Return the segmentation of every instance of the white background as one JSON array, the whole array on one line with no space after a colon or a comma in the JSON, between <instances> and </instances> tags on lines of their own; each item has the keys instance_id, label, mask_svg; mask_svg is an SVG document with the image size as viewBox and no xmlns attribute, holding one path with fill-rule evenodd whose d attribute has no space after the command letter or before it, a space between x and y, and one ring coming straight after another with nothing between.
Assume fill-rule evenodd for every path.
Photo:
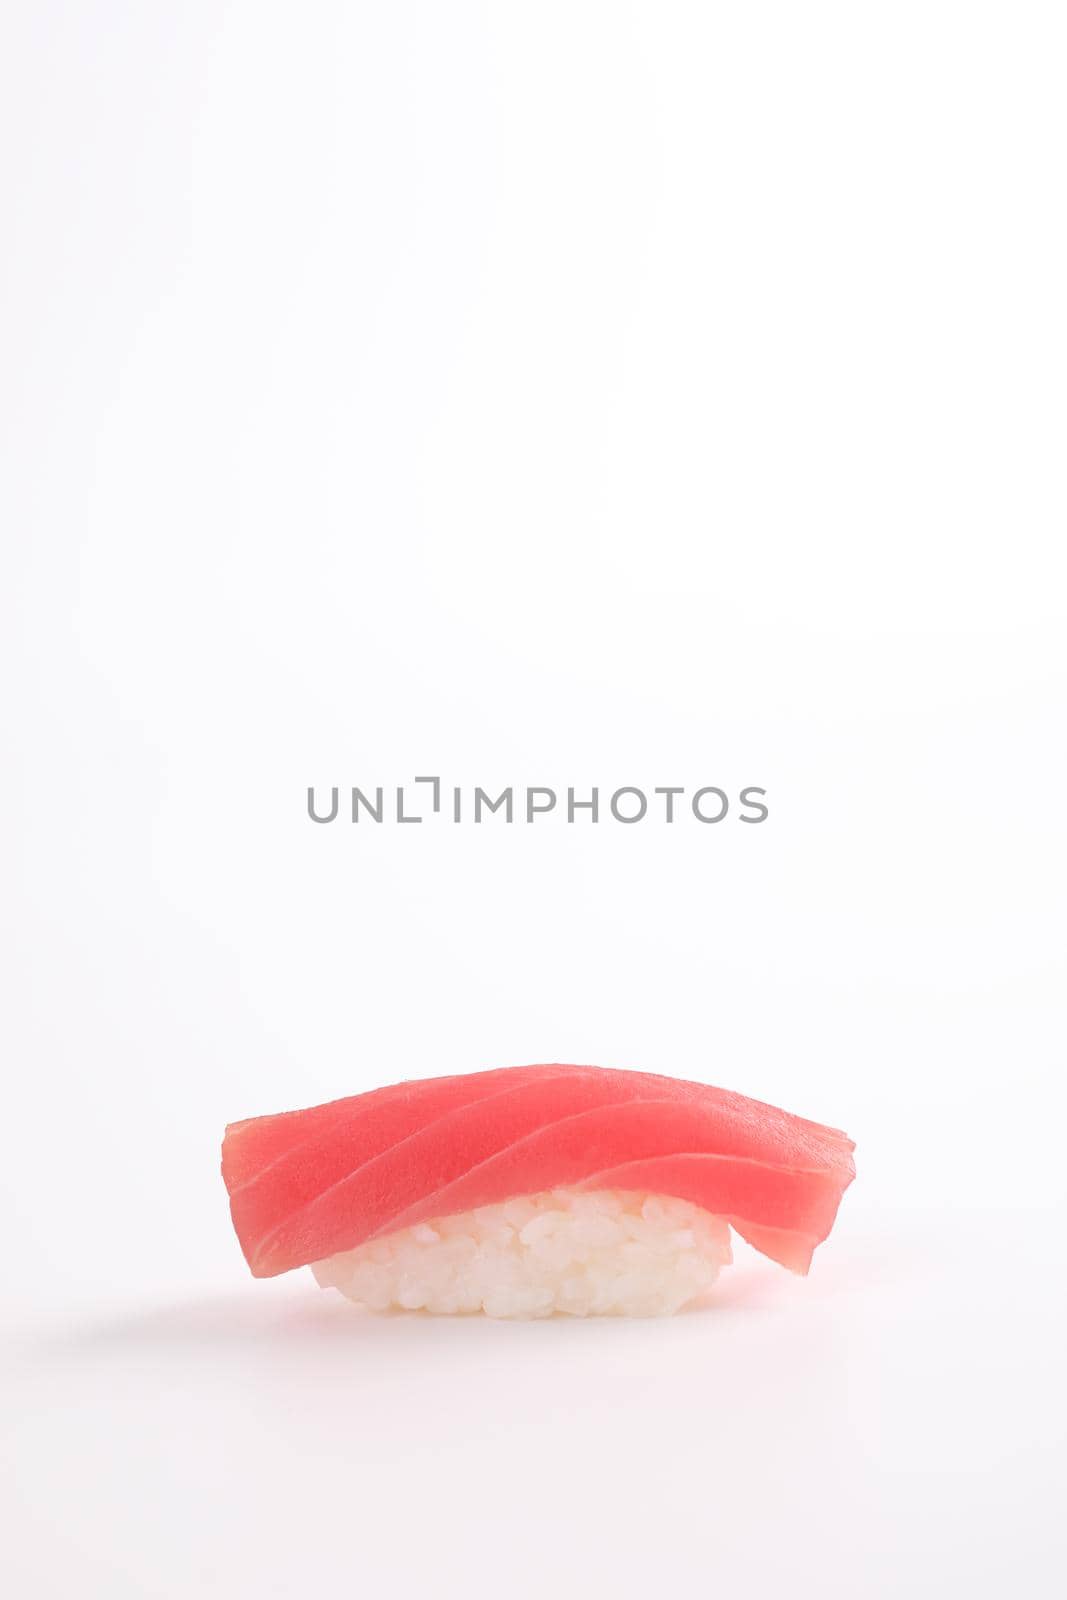
<instances>
[{"instance_id":1,"label":"white background","mask_svg":"<svg viewBox=\"0 0 1067 1600\"><path fill-rule=\"evenodd\" d=\"M19 1600L425 1591L645 1595L669 1584L836 1597L1060 1592L1056 1472L1062 1469L1064 716L1065 26L1058 4L306 3L43 3L5 7L0 41L2 356L4 1014L5 1487L0 1561ZM217 1164L223 1123L408 1077L548 1058L704 1077L849 1129L861 1173L807 1281L743 1253L715 1309L659 1325L363 1320L303 1275L255 1284L235 1247ZM767 824L313 826L305 786L398 784L424 772L458 784L765 786Z\"/></svg>"}]
</instances>

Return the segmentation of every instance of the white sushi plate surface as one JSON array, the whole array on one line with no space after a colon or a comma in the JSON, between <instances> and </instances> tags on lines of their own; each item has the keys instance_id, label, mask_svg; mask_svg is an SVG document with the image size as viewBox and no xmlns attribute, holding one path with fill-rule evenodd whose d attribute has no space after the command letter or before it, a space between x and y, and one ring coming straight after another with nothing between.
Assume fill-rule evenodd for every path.
<instances>
[{"instance_id":1,"label":"white sushi plate surface","mask_svg":"<svg viewBox=\"0 0 1067 1600\"><path fill-rule=\"evenodd\" d=\"M1067 18L1042 0L732 5L671 0L399 0L192 0L188 2L0 7L0 533L2 1241L0 1593L16 1600L252 1600L342 1593L634 1597L663 1593L1047 1600L1065 1592L1065 850L1064 319ZM253 1282L232 1234L218 1160L224 1124L409 1078L545 1060L639 1068L727 1086L850 1132L859 1174L806 1280L741 1247L709 1306L657 1321L364 1316L301 1272ZM402 789L422 824L311 821L306 791ZM551 815L452 821L475 787L555 790ZM613 820L608 797L625 785L651 797L639 825ZM687 804L701 786L722 788L730 814L708 825ZM742 825L735 799L746 785L766 790L767 821ZM665 785L686 791L673 824L656 808ZM598 786L602 812L565 812Z\"/></svg>"}]
</instances>

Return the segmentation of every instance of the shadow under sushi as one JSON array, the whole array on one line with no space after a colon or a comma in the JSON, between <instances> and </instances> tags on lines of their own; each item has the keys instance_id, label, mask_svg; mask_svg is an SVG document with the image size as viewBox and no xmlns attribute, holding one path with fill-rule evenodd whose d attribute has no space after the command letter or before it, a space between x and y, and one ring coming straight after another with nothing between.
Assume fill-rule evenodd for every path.
<instances>
[{"instance_id":1,"label":"shadow under sushi","mask_svg":"<svg viewBox=\"0 0 1067 1600\"><path fill-rule=\"evenodd\" d=\"M143 1351L160 1355L194 1349L245 1352L327 1346L400 1349L431 1340L440 1351L459 1337L464 1343L513 1339L532 1327L555 1344L563 1328L573 1330L571 1337L625 1337L627 1329L703 1323L780 1309L794 1298L795 1289L779 1273L755 1266L721 1281L706 1301L685 1308L673 1317L554 1317L542 1319L492 1319L479 1314L442 1317L419 1311L365 1312L332 1293L287 1294L281 1302L267 1303L260 1289L119 1311L93 1319L56 1317L43 1327L25 1330L14 1342L29 1359L91 1359Z\"/></svg>"},{"instance_id":2,"label":"shadow under sushi","mask_svg":"<svg viewBox=\"0 0 1067 1600\"><path fill-rule=\"evenodd\" d=\"M15 1332L8 1338L16 1356L31 1365L99 1360L141 1354L164 1358L197 1351L241 1358L297 1356L302 1349L320 1360L326 1351L374 1353L400 1365L431 1350L437 1360L448 1353L505 1348L524 1341L524 1353L559 1348L559 1341L611 1340L615 1348L655 1327L657 1341L671 1338L670 1329L698 1329L705 1338L737 1321L795 1313L799 1304L818 1305L895 1281L905 1270L901 1252L882 1241L857 1240L833 1262L822 1263L806 1280L791 1276L744 1249L705 1299L670 1317L567 1317L507 1320L480 1315L435 1316L421 1311L366 1312L332 1292L324 1293L304 1284L254 1285L245 1290L146 1306L120 1307L94 1317L56 1313L44 1323ZM916 1263L912 1255L909 1270L914 1275Z\"/></svg>"}]
</instances>

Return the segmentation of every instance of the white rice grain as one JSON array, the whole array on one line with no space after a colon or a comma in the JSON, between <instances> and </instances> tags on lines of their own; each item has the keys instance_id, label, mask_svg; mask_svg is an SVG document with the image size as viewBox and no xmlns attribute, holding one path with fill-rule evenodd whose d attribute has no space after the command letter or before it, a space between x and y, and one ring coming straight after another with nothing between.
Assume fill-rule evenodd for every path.
<instances>
[{"instance_id":1,"label":"white rice grain","mask_svg":"<svg viewBox=\"0 0 1067 1600\"><path fill-rule=\"evenodd\" d=\"M374 1312L400 1308L446 1314L483 1312L494 1318L540 1318L554 1314L664 1316L704 1297L731 1256L727 1221L680 1199L635 1192L555 1190L420 1223L313 1265L316 1281Z\"/></svg>"}]
</instances>

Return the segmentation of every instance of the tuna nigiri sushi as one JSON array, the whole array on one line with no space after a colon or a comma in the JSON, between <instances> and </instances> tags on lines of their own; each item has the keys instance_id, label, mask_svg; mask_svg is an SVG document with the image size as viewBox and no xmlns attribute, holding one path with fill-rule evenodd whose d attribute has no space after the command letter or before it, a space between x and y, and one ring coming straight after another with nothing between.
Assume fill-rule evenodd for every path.
<instances>
[{"instance_id":1,"label":"tuna nigiri sushi","mask_svg":"<svg viewBox=\"0 0 1067 1600\"><path fill-rule=\"evenodd\" d=\"M566 1064L541 1064L405 1082L310 1108L234 1122L225 1129L221 1163L237 1237L254 1277L269 1277L309 1264L318 1282L375 1311L397 1307L449 1313L482 1311L498 1317L606 1314L668 1314L705 1297L730 1256L730 1228L773 1261L807 1274L815 1247L828 1236L844 1191L854 1176L853 1143L844 1133L721 1088L646 1073Z\"/></svg>"}]
</instances>

